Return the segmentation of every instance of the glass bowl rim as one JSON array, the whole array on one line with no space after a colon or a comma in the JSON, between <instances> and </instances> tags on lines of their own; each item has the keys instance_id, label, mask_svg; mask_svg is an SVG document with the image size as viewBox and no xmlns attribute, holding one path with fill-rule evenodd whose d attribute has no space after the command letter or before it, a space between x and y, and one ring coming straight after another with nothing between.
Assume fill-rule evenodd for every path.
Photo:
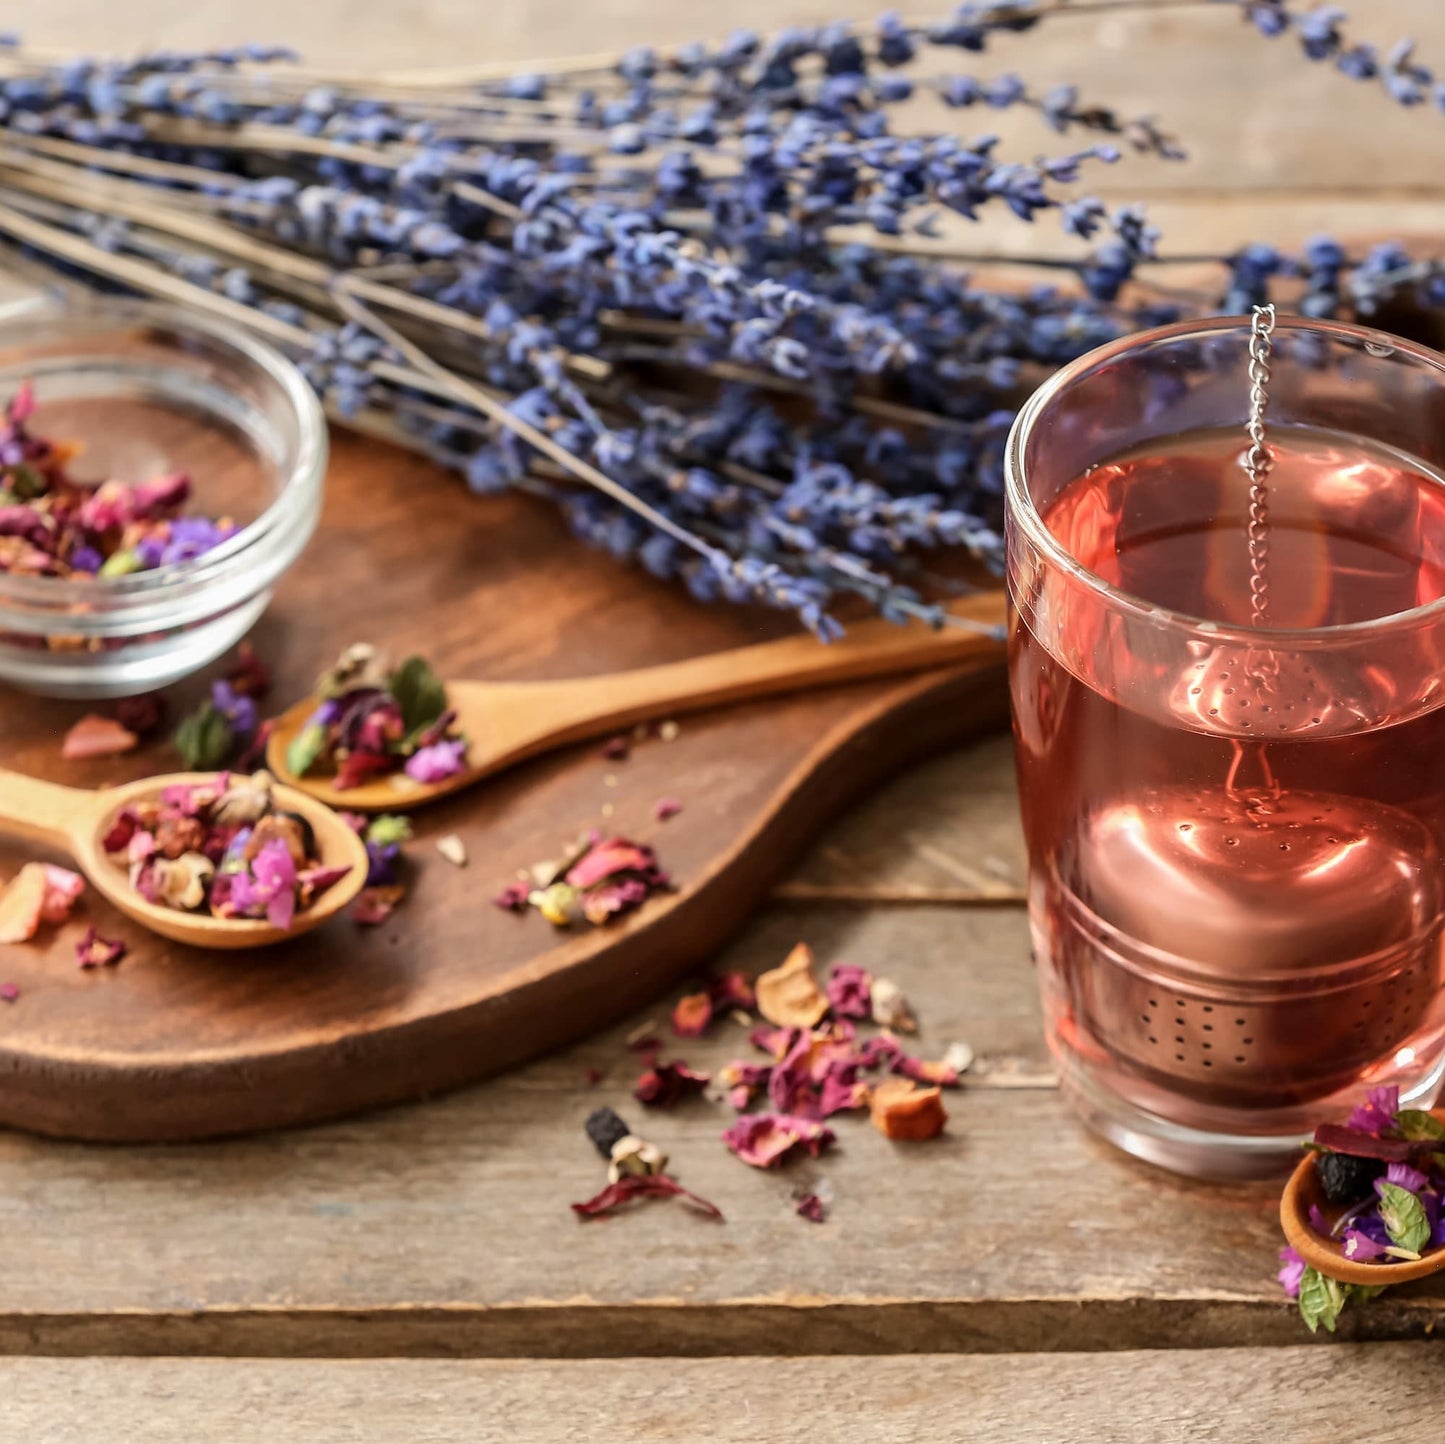
<instances>
[{"instance_id":1,"label":"glass bowl rim","mask_svg":"<svg viewBox=\"0 0 1445 1444\"><path fill-rule=\"evenodd\" d=\"M1110 583L1075 558L1052 533L1034 503L1025 479L1024 451L1043 414L1059 393L1101 364L1157 342L1181 342L1235 332L1247 340L1251 319L1240 314L1184 320L1128 334L1091 350L1061 368L1038 387L1021 408L1011 428L1005 450L1005 483L1006 519L1048 563L1102 598L1112 612L1125 614L1154 629L1181 631L1219 644L1246 648L1266 645L1280 651L1348 645L1384 634L1434 624L1445 618L1445 597L1399 612L1353 622L1299 629L1229 625L1154 603ZM1445 354L1388 332L1355 324L1280 314L1274 331L1309 333L1364 348L1382 345L1435 372L1445 386Z\"/></svg>"},{"instance_id":2,"label":"glass bowl rim","mask_svg":"<svg viewBox=\"0 0 1445 1444\"><path fill-rule=\"evenodd\" d=\"M98 331L112 326L153 324L179 334L203 337L255 367L277 386L298 426L295 453L275 495L266 508L218 546L189 561L118 577L74 579L0 573L0 601L44 608L99 601L153 606L171 595L185 596L248 563L255 549L317 496L328 452L326 421L318 398L295 364L269 343L231 322L196 314L174 305L141 300L85 298L82 304L23 304L0 310L0 339L22 327L51 324L81 331L93 317Z\"/></svg>"}]
</instances>

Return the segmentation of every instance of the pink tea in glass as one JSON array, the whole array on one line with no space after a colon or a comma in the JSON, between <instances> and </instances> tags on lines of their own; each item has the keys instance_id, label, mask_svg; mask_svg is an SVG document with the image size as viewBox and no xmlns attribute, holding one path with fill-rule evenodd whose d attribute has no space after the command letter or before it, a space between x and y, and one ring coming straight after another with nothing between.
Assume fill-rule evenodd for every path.
<instances>
[{"instance_id":1,"label":"pink tea in glass","mask_svg":"<svg viewBox=\"0 0 1445 1444\"><path fill-rule=\"evenodd\" d=\"M1396 1082L1415 1107L1433 1098L1445 1067L1442 919L1445 903L1445 362L1427 352L1357 328L1281 322L1270 402L1266 608L1259 608L1257 560L1249 545L1253 477L1247 464L1248 325L1231 320L1139 336L1082 359L1053 380L1020 416L1010 455L1009 583L1015 610L1010 662L1022 807L1030 857L1030 910L1049 1038L1070 1096L1091 1124L1133 1152L1188 1171L1234 1176L1272 1169L1315 1123L1345 1110L1372 1084Z\"/></svg>"}]
</instances>

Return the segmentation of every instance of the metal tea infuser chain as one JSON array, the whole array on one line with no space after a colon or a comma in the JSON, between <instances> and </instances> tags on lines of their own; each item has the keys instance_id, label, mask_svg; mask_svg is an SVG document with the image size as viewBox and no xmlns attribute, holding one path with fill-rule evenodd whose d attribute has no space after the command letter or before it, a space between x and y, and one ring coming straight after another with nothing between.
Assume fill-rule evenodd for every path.
<instances>
[{"instance_id":1,"label":"metal tea infuser chain","mask_svg":"<svg viewBox=\"0 0 1445 1444\"><path fill-rule=\"evenodd\" d=\"M1251 480L1248 529L1248 541L1250 564L1251 625L1259 627L1267 624L1269 600L1269 519L1267 477L1273 465L1273 458L1268 448L1265 416L1273 350L1272 336L1276 319L1274 305L1254 306L1249 347L1249 377L1251 385L1247 431L1251 444L1243 462Z\"/></svg>"}]
</instances>

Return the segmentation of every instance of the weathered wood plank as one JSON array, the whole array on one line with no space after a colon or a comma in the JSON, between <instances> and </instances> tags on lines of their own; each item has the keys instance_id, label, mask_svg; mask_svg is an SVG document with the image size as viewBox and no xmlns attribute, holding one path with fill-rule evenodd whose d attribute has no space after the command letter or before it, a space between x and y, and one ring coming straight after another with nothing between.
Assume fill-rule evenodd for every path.
<instances>
[{"instance_id":1,"label":"weathered wood plank","mask_svg":"<svg viewBox=\"0 0 1445 1444\"><path fill-rule=\"evenodd\" d=\"M513 1444L559 1444L581 1438L593 1444L743 1443L800 1436L881 1444L967 1438L998 1444L1156 1444L1162 1440L1320 1439L1342 1436L1344 1419L1356 1444L1388 1444L1438 1428L1438 1376L1445 1359L1445 1343L1382 1346L1056 1356L1019 1354L1006 1361L931 1357L552 1362L506 1361L9 1360L0 1365L0 1414L9 1436L60 1444L228 1444L242 1438L265 1438L269 1444L355 1444L406 1439L411 1444Z\"/></svg>"},{"instance_id":2,"label":"weathered wood plank","mask_svg":"<svg viewBox=\"0 0 1445 1444\"><path fill-rule=\"evenodd\" d=\"M1278 1239L1271 1188L1203 1188L1125 1159L1083 1135L1052 1092L970 1089L950 1100L950 1133L933 1145L890 1145L860 1121L842 1120L835 1154L776 1172L751 1171L727 1154L717 1137L731 1113L705 1101L649 1115L629 1098L640 1060L623 1042L643 1018L547 1061L457 1095L332 1126L207 1145L108 1150L0 1135L0 1352L553 1355L1069 1349L1298 1341L1301 1327L1272 1282ZM847 958L893 976L911 996L926 1026L919 1048L935 1057L955 1038L1037 1072L1045 1069L1021 908L772 909L760 916L724 961L753 969L775 963L800 935L811 939L824 962ZM601 1165L580 1131L587 1111L611 1103L670 1153L679 1177L724 1208L728 1222L713 1224L665 1203L608 1222L578 1223L566 1206L600 1187ZM1360 1310L1346 1326L1376 1336L1420 1336L1445 1312L1445 1291L1425 1284ZM706 1068L746 1050L742 1030L729 1022L717 1037L678 1044L675 1052ZM829 1222L813 1226L794 1214L794 1195L825 1180L833 1195ZM592 1066L605 1075L594 1088L582 1076Z\"/></svg>"}]
</instances>

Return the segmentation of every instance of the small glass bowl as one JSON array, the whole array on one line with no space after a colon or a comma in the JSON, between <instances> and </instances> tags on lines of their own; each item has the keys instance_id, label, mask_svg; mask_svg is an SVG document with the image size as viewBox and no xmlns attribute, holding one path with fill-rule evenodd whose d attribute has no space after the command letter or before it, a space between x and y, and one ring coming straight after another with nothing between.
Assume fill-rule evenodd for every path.
<instances>
[{"instance_id":1,"label":"small glass bowl","mask_svg":"<svg viewBox=\"0 0 1445 1444\"><path fill-rule=\"evenodd\" d=\"M186 472L193 483L187 512L238 522L236 535L192 561L115 578L70 580L0 572L0 680L46 696L97 698L148 692L202 668L237 642L260 617L278 580L307 544L318 522L327 452L326 422L313 392L290 361L237 327L165 307L107 302L61 309L23 304L0 313L0 405L28 379L34 383L37 407L32 434L79 443L83 450L69 469L79 480L140 482L167 472Z\"/></svg>"}]
</instances>

